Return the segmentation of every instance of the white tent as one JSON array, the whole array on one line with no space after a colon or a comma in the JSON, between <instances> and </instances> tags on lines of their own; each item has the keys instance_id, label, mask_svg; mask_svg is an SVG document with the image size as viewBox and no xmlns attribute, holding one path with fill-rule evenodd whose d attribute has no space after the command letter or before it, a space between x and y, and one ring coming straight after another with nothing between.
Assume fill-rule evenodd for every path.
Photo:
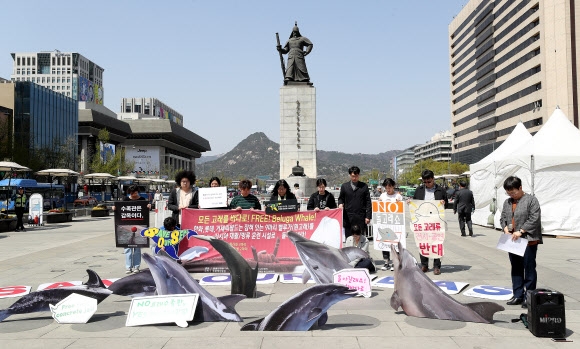
<instances>
[{"instance_id":1,"label":"white tent","mask_svg":"<svg viewBox=\"0 0 580 349\"><path fill-rule=\"evenodd\" d=\"M542 226L546 235L557 235L580 236L580 181L580 130L573 125L560 109L556 109L553 114L533 138L498 163L498 173L495 184L501 186L506 178L511 175L516 175L522 179L524 191L535 195L540 203L542 214ZM498 212L505 198L505 192L501 191L503 199L498 198ZM499 227L498 220L495 227Z\"/></svg>"},{"instance_id":2,"label":"white tent","mask_svg":"<svg viewBox=\"0 0 580 349\"><path fill-rule=\"evenodd\" d=\"M472 219L473 223L480 225L487 225L488 218L491 213L490 206L494 199L497 199L496 210L497 222L499 223L500 206L503 201L499 201L497 197L499 192L504 194L503 185L503 181L498 187L496 181L498 170L497 164L504 159L515 150L533 138L523 124L519 122L514 129L508 138L493 152L475 164L470 165L470 188L473 193L476 206Z\"/></svg>"}]
</instances>

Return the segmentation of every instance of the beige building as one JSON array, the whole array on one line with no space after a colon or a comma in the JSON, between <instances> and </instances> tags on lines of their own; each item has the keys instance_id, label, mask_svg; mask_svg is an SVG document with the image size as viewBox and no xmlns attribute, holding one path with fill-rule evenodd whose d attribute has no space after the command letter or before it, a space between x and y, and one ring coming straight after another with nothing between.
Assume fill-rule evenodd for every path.
<instances>
[{"instance_id":1,"label":"beige building","mask_svg":"<svg viewBox=\"0 0 580 349\"><path fill-rule=\"evenodd\" d=\"M478 161L490 153L505 140L519 121L523 122L530 133L535 134L547 120L558 105L574 124L578 128L578 48L580 25L575 16L580 16L580 1L566 0L520 0L516 1L496 0L470 0L449 25L449 49L452 133L453 137L453 160L471 164Z\"/></svg>"}]
</instances>

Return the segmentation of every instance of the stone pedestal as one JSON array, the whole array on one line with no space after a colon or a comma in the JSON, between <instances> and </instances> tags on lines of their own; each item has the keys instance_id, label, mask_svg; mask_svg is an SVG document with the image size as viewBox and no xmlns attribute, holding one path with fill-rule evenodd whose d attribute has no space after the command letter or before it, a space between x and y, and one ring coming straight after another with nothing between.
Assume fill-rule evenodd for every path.
<instances>
[{"instance_id":1,"label":"stone pedestal","mask_svg":"<svg viewBox=\"0 0 580 349\"><path fill-rule=\"evenodd\" d=\"M317 176L316 155L316 90L313 86L305 84L294 84L281 87L280 92L280 178L287 180L292 188L294 179L286 179L292 174L292 167L296 166L297 160L303 168L306 176L315 180ZM306 188L304 187L305 194L310 195L312 192L306 192Z\"/></svg>"}]
</instances>

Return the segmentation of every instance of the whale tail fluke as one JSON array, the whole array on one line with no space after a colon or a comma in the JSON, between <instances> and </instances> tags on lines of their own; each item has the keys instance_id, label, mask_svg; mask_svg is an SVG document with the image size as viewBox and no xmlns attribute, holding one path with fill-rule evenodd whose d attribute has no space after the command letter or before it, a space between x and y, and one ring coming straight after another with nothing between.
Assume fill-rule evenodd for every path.
<instances>
[{"instance_id":1,"label":"whale tail fluke","mask_svg":"<svg viewBox=\"0 0 580 349\"><path fill-rule=\"evenodd\" d=\"M264 319L265 318L261 318L252 322L250 322L244 325L241 329L241 331L257 331L261 323Z\"/></svg>"},{"instance_id":2,"label":"whale tail fluke","mask_svg":"<svg viewBox=\"0 0 580 349\"><path fill-rule=\"evenodd\" d=\"M477 302L471 303L464 304L482 317L489 323L493 323L493 316L496 312L506 310L503 306L493 302Z\"/></svg>"}]
</instances>

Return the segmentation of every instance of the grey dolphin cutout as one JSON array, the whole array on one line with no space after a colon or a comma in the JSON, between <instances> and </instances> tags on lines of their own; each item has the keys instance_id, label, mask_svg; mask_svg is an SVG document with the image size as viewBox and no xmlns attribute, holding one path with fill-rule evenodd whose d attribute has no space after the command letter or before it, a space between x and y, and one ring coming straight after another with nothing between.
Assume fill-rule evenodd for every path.
<instances>
[{"instance_id":1,"label":"grey dolphin cutout","mask_svg":"<svg viewBox=\"0 0 580 349\"><path fill-rule=\"evenodd\" d=\"M154 280L150 270L148 269L142 269L139 273L126 276L112 283L108 289L117 295L134 297L154 295L156 288Z\"/></svg>"},{"instance_id":2,"label":"grey dolphin cutout","mask_svg":"<svg viewBox=\"0 0 580 349\"><path fill-rule=\"evenodd\" d=\"M391 307L397 311L400 306L408 316L448 320L485 323L493 323L493 314L505 308L493 302L479 302L464 304L458 302L448 295L423 273L417 265L415 260L407 250L403 248L399 241L397 253L394 243L391 247L391 256L394 267L394 291L390 301Z\"/></svg>"},{"instance_id":3,"label":"grey dolphin cutout","mask_svg":"<svg viewBox=\"0 0 580 349\"><path fill-rule=\"evenodd\" d=\"M274 310L266 317L249 323L242 327L240 331L307 331L316 323L320 326L324 325L328 318L327 311L331 306L340 301L355 296L358 292L348 289L348 287L340 284L322 284L310 287L298 293L283 303Z\"/></svg>"},{"instance_id":4,"label":"grey dolphin cutout","mask_svg":"<svg viewBox=\"0 0 580 349\"><path fill-rule=\"evenodd\" d=\"M368 254L359 248L353 247L347 247L342 249L338 249L318 242L307 239L296 233L291 231L287 233L288 237L296 247L299 257L306 268L302 280L304 284L311 276L317 284L327 284L333 282L333 273L341 270L353 267L348 263L358 258L369 258Z\"/></svg>"},{"instance_id":5,"label":"grey dolphin cutout","mask_svg":"<svg viewBox=\"0 0 580 349\"><path fill-rule=\"evenodd\" d=\"M232 321L239 322L243 321L234 308L237 303L247 297L245 295L237 294L217 298L212 295L197 283L191 276L183 266L175 262L172 258L161 256L154 256L144 253L143 257L149 266L156 285L157 294L162 295L199 293L199 302L194 317L194 321L216 322L221 321Z\"/></svg>"},{"instance_id":6,"label":"grey dolphin cutout","mask_svg":"<svg viewBox=\"0 0 580 349\"><path fill-rule=\"evenodd\" d=\"M92 270L86 269L89 277L87 282L79 286L73 286L37 291L28 294L22 297L8 308L0 311L0 322L11 315L18 314L23 314L37 312L50 311L49 304L55 305L70 295L74 293L96 299L98 304L109 296L112 292L106 288L98 274Z\"/></svg>"},{"instance_id":7,"label":"grey dolphin cutout","mask_svg":"<svg viewBox=\"0 0 580 349\"><path fill-rule=\"evenodd\" d=\"M256 284L258 269L257 263L255 269L252 269L247 261L238 251L225 241L210 236L200 235L192 235L196 238L210 243L223 257L231 274L231 294L242 294L249 298L256 298L257 293Z\"/></svg>"}]
</instances>

